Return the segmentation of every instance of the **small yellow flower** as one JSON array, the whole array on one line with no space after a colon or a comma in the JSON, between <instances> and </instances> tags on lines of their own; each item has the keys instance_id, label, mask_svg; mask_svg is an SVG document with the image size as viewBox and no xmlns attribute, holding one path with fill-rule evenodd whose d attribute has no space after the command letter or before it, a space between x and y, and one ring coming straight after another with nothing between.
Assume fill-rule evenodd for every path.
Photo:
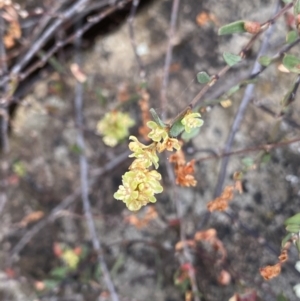
<instances>
[{"instance_id":1,"label":"small yellow flower","mask_svg":"<svg viewBox=\"0 0 300 301\"><path fill-rule=\"evenodd\" d=\"M161 142L159 141L163 140L167 139L168 135L167 129L160 126L155 122L153 121L149 121L148 123L147 121L147 125L151 130L151 131L148 135L149 138L156 142Z\"/></svg>"},{"instance_id":2,"label":"small yellow flower","mask_svg":"<svg viewBox=\"0 0 300 301\"><path fill-rule=\"evenodd\" d=\"M130 167L130 169L141 168L139 169L144 169L149 167L153 164L157 170L158 166L158 163L159 159L156 153L156 149L155 144L150 144L152 145L147 146L138 141L138 140L135 136L131 136L128 138L132 140L133 141L129 143L129 149L134 153L128 156L137 158L133 162Z\"/></svg>"},{"instance_id":3,"label":"small yellow flower","mask_svg":"<svg viewBox=\"0 0 300 301\"><path fill-rule=\"evenodd\" d=\"M161 175L157 171L153 170L149 171L146 169L144 170L133 170L126 172L122 179L124 184L119 186L119 190L114 194L114 198L121 200L125 203L129 210L134 211L139 210L143 206L150 202L155 203L156 199L153 194L161 193L163 191L163 187L160 185L159 180L161 179Z\"/></svg>"},{"instance_id":4,"label":"small yellow flower","mask_svg":"<svg viewBox=\"0 0 300 301\"><path fill-rule=\"evenodd\" d=\"M169 151L173 151L173 149L180 150L181 146L179 140L175 138L169 138L169 137L162 142L158 143L157 148L158 152L160 153L164 151L165 149Z\"/></svg>"},{"instance_id":5,"label":"small yellow flower","mask_svg":"<svg viewBox=\"0 0 300 301\"><path fill-rule=\"evenodd\" d=\"M72 269L76 269L80 260L79 256L72 250L70 249L68 249L64 251L61 257L64 261L67 266Z\"/></svg>"},{"instance_id":6,"label":"small yellow flower","mask_svg":"<svg viewBox=\"0 0 300 301\"><path fill-rule=\"evenodd\" d=\"M186 126L185 127L185 131L188 133L190 133L193 128L201 127L203 124L203 120L199 117L201 117L200 113L196 113L196 112L194 113L188 113L181 121L182 125Z\"/></svg>"}]
</instances>

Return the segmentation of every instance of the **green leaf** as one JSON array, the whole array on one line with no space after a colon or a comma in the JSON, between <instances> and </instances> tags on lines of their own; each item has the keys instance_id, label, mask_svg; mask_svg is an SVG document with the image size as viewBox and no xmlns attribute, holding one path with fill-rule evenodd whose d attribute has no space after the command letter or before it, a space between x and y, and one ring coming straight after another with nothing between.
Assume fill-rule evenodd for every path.
<instances>
[{"instance_id":1,"label":"green leaf","mask_svg":"<svg viewBox=\"0 0 300 301\"><path fill-rule=\"evenodd\" d=\"M101 279L102 274L102 270L100 265L101 264L97 263L94 273L94 276L96 280Z\"/></svg>"},{"instance_id":2,"label":"green leaf","mask_svg":"<svg viewBox=\"0 0 300 301\"><path fill-rule=\"evenodd\" d=\"M240 84L236 85L230 88L226 93L227 98L236 92L240 90L241 86L240 88Z\"/></svg>"},{"instance_id":3,"label":"green leaf","mask_svg":"<svg viewBox=\"0 0 300 301\"><path fill-rule=\"evenodd\" d=\"M267 56L263 56L259 57L258 61L261 65L265 67L269 66L272 62L272 58L271 58Z\"/></svg>"},{"instance_id":4,"label":"green leaf","mask_svg":"<svg viewBox=\"0 0 300 301\"><path fill-rule=\"evenodd\" d=\"M66 278L67 275L70 270L70 268L66 266L64 267L58 267L53 269L50 273L51 276L55 278L59 279L63 280L62 279Z\"/></svg>"},{"instance_id":5,"label":"green leaf","mask_svg":"<svg viewBox=\"0 0 300 301\"><path fill-rule=\"evenodd\" d=\"M282 0L283 2L287 4L293 1L294 0Z\"/></svg>"},{"instance_id":6,"label":"green leaf","mask_svg":"<svg viewBox=\"0 0 300 301\"><path fill-rule=\"evenodd\" d=\"M291 233L298 233L300 230L300 225L295 224L291 224L286 226L286 231L290 232Z\"/></svg>"},{"instance_id":7,"label":"green leaf","mask_svg":"<svg viewBox=\"0 0 300 301\"><path fill-rule=\"evenodd\" d=\"M203 72L199 72L197 75L197 79L200 84L205 84L209 82L210 81L210 77L206 72L202 71Z\"/></svg>"},{"instance_id":8,"label":"green leaf","mask_svg":"<svg viewBox=\"0 0 300 301\"><path fill-rule=\"evenodd\" d=\"M286 298L283 294L284 293L282 293L278 295L276 301L288 301L290 300Z\"/></svg>"},{"instance_id":9,"label":"green leaf","mask_svg":"<svg viewBox=\"0 0 300 301\"><path fill-rule=\"evenodd\" d=\"M151 113L154 120L158 125L164 128L166 127L166 124L161 120L156 112L152 107L150 110L150 114Z\"/></svg>"},{"instance_id":10,"label":"green leaf","mask_svg":"<svg viewBox=\"0 0 300 301\"><path fill-rule=\"evenodd\" d=\"M70 146L70 149L73 153L77 155L81 155L83 153L81 147L76 144L74 144Z\"/></svg>"},{"instance_id":11,"label":"green leaf","mask_svg":"<svg viewBox=\"0 0 300 301\"><path fill-rule=\"evenodd\" d=\"M295 242L296 247L298 251L299 254L300 252L300 242L299 237Z\"/></svg>"},{"instance_id":12,"label":"green leaf","mask_svg":"<svg viewBox=\"0 0 300 301\"><path fill-rule=\"evenodd\" d=\"M193 128L190 133L188 133L184 131L181 136L182 139L186 142L187 142L199 134L200 130L200 128Z\"/></svg>"},{"instance_id":13,"label":"green leaf","mask_svg":"<svg viewBox=\"0 0 300 301\"><path fill-rule=\"evenodd\" d=\"M254 165L254 161L253 158L249 157L246 157L242 159L242 163L244 164L246 168L249 168L253 166Z\"/></svg>"},{"instance_id":14,"label":"green leaf","mask_svg":"<svg viewBox=\"0 0 300 301\"><path fill-rule=\"evenodd\" d=\"M299 13L300 15L300 0L296 0L296 2L294 4L294 14L296 17Z\"/></svg>"},{"instance_id":15,"label":"green leaf","mask_svg":"<svg viewBox=\"0 0 300 301\"><path fill-rule=\"evenodd\" d=\"M15 161L17 162L13 163L13 171L18 177L22 178L26 176L27 172L26 167L24 163L25 162L19 161Z\"/></svg>"},{"instance_id":16,"label":"green leaf","mask_svg":"<svg viewBox=\"0 0 300 301\"><path fill-rule=\"evenodd\" d=\"M229 24L227 24L221 27L218 31L218 35L224 35L237 33L241 33L247 31L244 28L244 20L240 20Z\"/></svg>"},{"instance_id":17,"label":"green leaf","mask_svg":"<svg viewBox=\"0 0 300 301\"><path fill-rule=\"evenodd\" d=\"M267 153L263 154L261 161L261 163L262 163L266 164L270 162L271 158L271 154L270 153Z\"/></svg>"},{"instance_id":18,"label":"green leaf","mask_svg":"<svg viewBox=\"0 0 300 301\"><path fill-rule=\"evenodd\" d=\"M300 213L297 213L297 214L285 220L284 224L286 225L297 224L295 225L300 225Z\"/></svg>"},{"instance_id":19,"label":"green leaf","mask_svg":"<svg viewBox=\"0 0 300 301\"><path fill-rule=\"evenodd\" d=\"M96 88L95 91L96 96L98 99L100 103L100 105L105 106L107 102L107 98L105 97L101 88Z\"/></svg>"},{"instance_id":20,"label":"green leaf","mask_svg":"<svg viewBox=\"0 0 300 301\"><path fill-rule=\"evenodd\" d=\"M122 268L124 265L126 261L126 260L124 255L119 255L113 265L110 272L112 277L114 278L114 277L118 275L118 273Z\"/></svg>"},{"instance_id":21,"label":"green leaf","mask_svg":"<svg viewBox=\"0 0 300 301\"><path fill-rule=\"evenodd\" d=\"M282 63L289 71L300 74L300 60L299 58L292 55L286 54L285 55L283 59Z\"/></svg>"},{"instance_id":22,"label":"green leaf","mask_svg":"<svg viewBox=\"0 0 300 301\"><path fill-rule=\"evenodd\" d=\"M283 98L280 102L281 106L285 109L294 101L295 97L295 87L297 84L298 83L294 82L293 83L290 87L288 91L286 93Z\"/></svg>"},{"instance_id":23,"label":"green leaf","mask_svg":"<svg viewBox=\"0 0 300 301\"><path fill-rule=\"evenodd\" d=\"M290 31L289 31L286 36L286 42L290 44L294 42L298 37L298 32L294 30Z\"/></svg>"},{"instance_id":24,"label":"green leaf","mask_svg":"<svg viewBox=\"0 0 300 301\"><path fill-rule=\"evenodd\" d=\"M232 67L233 66L242 60L240 56L238 55L232 54L228 52L224 52L223 55L223 57L225 61L227 64L228 65Z\"/></svg>"},{"instance_id":25,"label":"green leaf","mask_svg":"<svg viewBox=\"0 0 300 301\"><path fill-rule=\"evenodd\" d=\"M45 284L45 289L47 290L51 290L55 288L59 285L59 281L56 280L46 279L44 281L43 279L44 286Z\"/></svg>"},{"instance_id":26,"label":"green leaf","mask_svg":"<svg viewBox=\"0 0 300 301\"><path fill-rule=\"evenodd\" d=\"M185 127L186 126L182 125L181 120L177 120L172 126L170 129L169 133L171 137L176 137L184 131Z\"/></svg>"},{"instance_id":27,"label":"green leaf","mask_svg":"<svg viewBox=\"0 0 300 301\"><path fill-rule=\"evenodd\" d=\"M147 82L142 82L140 85L140 89L142 89L143 90L148 88L148 86Z\"/></svg>"},{"instance_id":28,"label":"green leaf","mask_svg":"<svg viewBox=\"0 0 300 301\"><path fill-rule=\"evenodd\" d=\"M281 247L284 248L286 243L288 242L293 235L293 233L288 233L283 239L281 243Z\"/></svg>"}]
</instances>

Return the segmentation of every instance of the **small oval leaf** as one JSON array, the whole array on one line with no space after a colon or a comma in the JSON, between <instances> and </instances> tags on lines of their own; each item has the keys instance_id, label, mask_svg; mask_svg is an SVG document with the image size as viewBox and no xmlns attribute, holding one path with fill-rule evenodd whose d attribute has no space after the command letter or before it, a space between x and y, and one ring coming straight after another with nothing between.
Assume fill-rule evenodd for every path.
<instances>
[{"instance_id":1,"label":"small oval leaf","mask_svg":"<svg viewBox=\"0 0 300 301\"><path fill-rule=\"evenodd\" d=\"M296 0L296 2L294 4L294 14L296 17L299 13L300 15L300 0Z\"/></svg>"},{"instance_id":2,"label":"small oval leaf","mask_svg":"<svg viewBox=\"0 0 300 301\"><path fill-rule=\"evenodd\" d=\"M299 75L300 71L300 60L299 58L292 55L286 54L285 53L284 59L283 57L282 63L286 69L287 68L290 72L298 73Z\"/></svg>"},{"instance_id":3,"label":"small oval leaf","mask_svg":"<svg viewBox=\"0 0 300 301\"><path fill-rule=\"evenodd\" d=\"M300 230L300 225L293 224L289 224L291 225L286 226L286 230L291 233L298 233Z\"/></svg>"},{"instance_id":4,"label":"small oval leaf","mask_svg":"<svg viewBox=\"0 0 300 301\"><path fill-rule=\"evenodd\" d=\"M300 241L298 238L295 242L296 247L298 251L299 254L300 252Z\"/></svg>"},{"instance_id":5,"label":"small oval leaf","mask_svg":"<svg viewBox=\"0 0 300 301\"><path fill-rule=\"evenodd\" d=\"M181 120L177 120L172 126L170 129L169 134L172 137L176 137L183 132L185 128L183 124L182 126Z\"/></svg>"},{"instance_id":6,"label":"small oval leaf","mask_svg":"<svg viewBox=\"0 0 300 301\"><path fill-rule=\"evenodd\" d=\"M290 44L294 42L298 37L298 32L294 30L290 31L289 31L286 36L286 42Z\"/></svg>"},{"instance_id":7,"label":"small oval leaf","mask_svg":"<svg viewBox=\"0 0 300 301\"><path fill-rule=\"evenodd\" d=\"M271 58L267 56L263 56L259 57L258 61L262 66L266 67L270 65L272 61L272 58Z\"/></svg>"},{"instance_id":8,"label":"small oval leaf","mask_svg":"<svg viewBox=\"0 0 300 301\"><path fill-rule=\"evenodd\" d=\"M244 27L244 20L240 20L229 24L227 24L221 27L218 31L218 35L224 35L237 33L241 33L246 31Z\"/></svg>"},{"instance_id":9,"label":"small oval leaf","mask_svg":"<svg viewBox=\"0 0 300 301\"><path fill-rule=\"evenodd\" d=\"M291 238L293 235L293 233L290 233L286 235L283 239L281 243L281 247L284 248L286 244Z\"/></svg>"},{"instance_id":10,"label":"small oval leaf","mask_svg":"<svg viewBox=\"0 0 300 301\"><path fill-rule=\"evenodd\" d=\"M223 55L223 57L225 61L227 64L228 65L232 67L233 66L242 60L240 56L238 55L233 54L228 52L224 52Z\"/></svg>"},{"instance_id":11,"label":"small oval leaf","mask_svg":"<svg viewBox=\"0 0 300 301\"><path fill-rule=\"evenodd\" d=\"M209 82L210 81L210 77L206 72L202 71L203 72L199 72L197 75L197 79L200 84L205 84Z\"/></svg>"},{"instance_id":12,"label":"small oval leaf","mask_svg":"<svg viewBox=\"0 0 300 301\"><path fill-rule=\"evenodd\" d=\"M182 139L186 142L187 142L199 134L200 130L200 128L196 128L192 129L190 133L188 133L184 131L181 136Z\"/></svg>"},{"instance_id":13,"label":"small oval leaf","mask_svg":"<svg viewBox=\"0 0 300 301\"><path fill-rule=\"evenodd\" d=\"M288 301L290 300L286 298L283 294L282 292L279 296L278 294L276 301Z\"/></svg>"},{"instance_id":14,"label":"small oval leaf","mask_svg":"<svg viewBox=\"0 0 300 301\"><path fill-rule=\"evenodd\" d=\"M297 213L297 214L285 220L284 224L286 225L295 224L300 225L300 213Z\"/></svg>"},{"instance_id":15,"label":"small oval leaf","mask_svg":"<svg viewBox=\"0 0 300 301\"><path fill-rule=\"evenodd\" d=\"M152 107L150 110L150 112L155 122L160 126L164 128L166 127L166 124L161 120L156 112Z\"/></svg>"}]
</instances>

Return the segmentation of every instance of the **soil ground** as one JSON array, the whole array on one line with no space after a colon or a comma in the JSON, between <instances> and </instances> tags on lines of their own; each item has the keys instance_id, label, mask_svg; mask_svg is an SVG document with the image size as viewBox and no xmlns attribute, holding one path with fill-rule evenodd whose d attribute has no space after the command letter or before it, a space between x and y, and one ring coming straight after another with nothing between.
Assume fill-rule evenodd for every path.
<instances>
[{"instance_id":1,"label":"soil ground","mask_svg":"<svg viewBox=\"0 0 300 301\"><path fill-rule=\"evenodd\" d=\"M299 211L300 143L295 143L271 150L268 163L253 164L253 169L245 174L243 181L244 193L235 196L227 212L213 212L207 221L207 203L213 199L220 163L220 159L199 160L213 153L219 153L223 149L244 90L239 91L231 99L233 104L227 108L217 105L202 113L204 124L199 135L184 146L187 160L196 159L196 172L197 186L193 188L176 188L169 176L166 163L161 164L160 171L163 175L164 193L157 195L157 203L153 205L158 215L144 227L138 227L129 223L134 219L123 203L112 198L132 160L127 157L128 144L127 140L113 149L105 145L96 130L97 123L109 110L114 109L124 95L133 102L122 110L129 112L136 122L136 126L130 132L135 135L141 122L141 115L137 102L137 88L141 83L138 66L130 42L128 24L124 22L110 33L96 37L93 44L87 49L82 50L82 70L88 76L84 87L84 133L91 185L89 194L98 236L102 243L106 262L121 300L147 301L152 300L163 301L188 300L189 285L183 282L176 285L175 281L186 258L174 249L180 238L177 214L180 210L182 231L187 238L192 238L196 232L214 228L226 251L226 258L220 261L220 249L215 250L205 243L189 250L194 267L201 300L213 301L228 300L236 293L255 292L258 296L248 300L276 300L281 292L290 300L297 300L293 287L300 282L299 274L293 266L298 259L297 251L291 247L288 262L284 264L280 276L267 282L262 279L258 269L269 264L275 264L280 253L281 241L285 235L284 220ZM76 127L74 114L75 80L68 70L75 57L72 51L60 63L66 73L46 72L24 99L13 118L9 154L1 159L1 167L3 193L0 192L0 269L0 300L110 300L96 262L85 220L80 195L75 194L80 184L78 152L76 145ZM267 1L201 1L181 0L174 42L173 57L167 94L168 103L162 111L160 96L171 11L172 0L152 2L139 11L134 20L137 47L146 70L147 89L150 95L150 105L160 113L165 109L169 118L173 117L189 103L202 87L196 80L196 74L202 70L215 75L224 65L222 51L237 53L250 38L248 34L219 37L216 32L220 26L239 19L266 21L274 14L274 4ZM293 79L293 75L279 72L275 64L265 71L257 82L254 94L234 143L235 150L291 139L299 136L299 129L278 118L271 116L259 107L262 104L276 113L280 112L280 102ZM81 247L87 254L75 270L66 274L56 283L52 271L64 265L53 251L53 246L59 243L69 248ZM250 58L233 69L208 93L206 100L213 99L218 92L242 79L250 73L261 41L259 39ZM246 161L257 160L260 151L231 156L225 184L232 185L232 174L243 169ZM282 18L276 23L269 47L269 55L276 53L285 42L285 26ZM287 114L289 119L300 120L299 95ZM19 243L52 213L53 218L38 230L24 246ZM24 223L24 218L35 212L43 212L44 216L37 221ZM56 284L50 289L37 291L37 282L46 280ZM228 284L222 285L218 279L222 270L226 270L231 278ZM74 199L67 207L53 215L53 211L69 197ZM134 215L141 220L150 210L146 207ZM200 13L213 18L199 25ZM98 168L107 168L100 176Z\"/></svg>"}]
</instances>

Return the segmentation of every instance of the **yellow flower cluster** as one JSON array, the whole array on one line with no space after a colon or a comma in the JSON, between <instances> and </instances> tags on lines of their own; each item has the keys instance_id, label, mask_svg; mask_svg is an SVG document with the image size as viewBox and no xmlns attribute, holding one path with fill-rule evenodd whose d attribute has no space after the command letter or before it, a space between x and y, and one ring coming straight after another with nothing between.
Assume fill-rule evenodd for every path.
<instances>
[{"instance_id":1,"label":"yellow flower cluster","mask_svg":"<svg viewBox=\"0 0 300 301\"><path fill-rule=\"evenodd\" d=\"M153 142L148 146L143 144L134 136L130 136L129 139L132 140L129 144L129 149L133 152L129 157L136 158L129 167L129 171L122 176L122 184L114 195L115 199L123 201L130 211L136 211L150 202L155 204L156 200L154 195L163 191L163 188L160 183L161 178L161 174L154 170L148 170L153 165L156 170L159 166L157 152L178 150L182 147L177 139L169 137L169 128L160 125L153 121L149 121L147 125L152 131L147 135ZM184 125L186 131L190 131L191 129L202 125L199 113L191 113L182 118L182 125Z\"/></svg>"},{"instance_id":2,"label":"yellow flower cluster","mask_svg":"<svg viewBox=\"0 0 300 301\"><path fill-rule=\"evenodd\" d=\"M78 255L72 249L68 249L64 251L61 257L67 266L72 269L76 269L79 263L80 259Z\"/></svg>"},{"instance_id":3,"label":"yellow flower cluster","mask_svg":"<svg viewBox=\"0 0 300 301\"><path fill-rule=\"evenodd\" d=\"M126 172L122 177L122 185L120 185L118 191L114 194L114 198L121 200L125 203L129 210L133 211L137 211L143 206L150 202L152 203L156 202L155 194L163 192L163 188L160 183L161 178L161 174L154 170L148 170L153 164L156 170L159 165L158 163L159 159L157 155L157 151L160 152L166 149L171 151L174 149L180 149L180 144L178 140L174 138L170 138L168 135L167 129L158 125L152 121L148 121L147 126L152 130L148 135L148 137L153 140L153 143L147 146L138 141L138 139L134 136L130 136L129 148L133 153L129 156L135 158L130 167L129 168L130 171Z\"/></svg>"},{"instance_id":4,"label":"yellow flower cluster","mask_svg":"<svg viewBox=\"0 0 300 301\"><path fill-rule=\"evenodd\" d=\"M111 147L116 146L118 142L119 142L125 138L128 137L129 133L128 129L135 124L134 120L130 118L128 114L117 111L113 111L106 114L102 120L98 122L97 127L98 132L103 135L103 142L107 145Z\"/></svg>"}]
</instances>

